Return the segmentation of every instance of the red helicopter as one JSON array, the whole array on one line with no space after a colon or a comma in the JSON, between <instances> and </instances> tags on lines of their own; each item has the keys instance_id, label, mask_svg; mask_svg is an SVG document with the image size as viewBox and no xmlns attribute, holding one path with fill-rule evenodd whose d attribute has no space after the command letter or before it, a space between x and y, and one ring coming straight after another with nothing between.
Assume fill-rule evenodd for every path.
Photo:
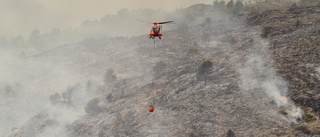
<instances>
[{"instance_id":1,"label":"red helicopter","mask_svg":"<svg viewBox=\"0 0 320 137\"><path fill-rule=\"evenodd\" d=\"M159 37L160 40L162 36L161 29L162 31L162 26L160 25L158 27L158 24L161 24L171 23L174 21L165 21L163 22L149 22L147 23L151 23L155 24L153 25L149 34L150 37L148 37L154 39L155 37ZM147 22L145 21L144 21L142 22ZM140 19L139 21L141 21Z\"/></svg>"}]
</instances>

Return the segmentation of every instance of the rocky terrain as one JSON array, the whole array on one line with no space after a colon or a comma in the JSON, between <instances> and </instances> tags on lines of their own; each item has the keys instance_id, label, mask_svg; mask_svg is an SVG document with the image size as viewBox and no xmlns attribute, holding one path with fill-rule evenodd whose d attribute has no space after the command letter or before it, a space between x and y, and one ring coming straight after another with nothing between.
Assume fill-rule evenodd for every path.
<instances>
[{"instance_id":1,"label":"rocky terrain","mask_svg":"<svg viewBox=\"0 0 320 137\"><path fill-rule=\"evenodd\" d=\"M81 87L91 98L85 106L76 106L87 113L71 123L62 126L62 130L51 133L47 131L55 127L61 127L61 123L44 112L31 118L20 127L12 129L11 137L43 136L56 134L60 136L81 137L96 136L100 137L111 136L119 137L126 136L173 137L198 137L203 136L218 137L234 135L238 137L272 137L280 136L315 137L320 136L320 95L319 90L320 68L319 64L320 20L320 6L316 6L287 10L276 10L260 13L227 17L223 19L211 21L204 17L196 20L202 20L203 24L186 26L175 31L164 32L164 36L161 41L157 39L155 44L146 36L139 36L128 38L121 38L91 39L78 43L66 45L40 54L29 56L29 60L41 60L52 61L65 64L81 75ZM153 105L156 110L152 113L148 112L149 105ZM74 95L81 88L74 88ZM63 103L57 106L69 108Z\"/></svg>"}]
</instances>

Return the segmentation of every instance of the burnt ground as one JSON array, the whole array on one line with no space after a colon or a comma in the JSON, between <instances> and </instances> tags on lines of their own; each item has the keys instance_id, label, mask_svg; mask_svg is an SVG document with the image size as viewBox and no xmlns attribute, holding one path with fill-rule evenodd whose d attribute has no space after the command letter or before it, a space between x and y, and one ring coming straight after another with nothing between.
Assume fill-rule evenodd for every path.
<instances>
[{"instance_id":1,"label":"burnt ground","mask_svg":"<svg viewBox=\"0 0 320 137\"><path fill-rule=\"evenodd\" d=\"M204 24L166 33L161 42L157 40L156 46L145 36L139 36L127 39L96 39L63 47L45 54L56 52L61 54L73 52L83 54L75 54L71 57L56 57L61 61L66 60L90 62L82 64L80 72L103 77L104 73L101 69L112 66L117 76L117 80L104 83L99 79L95 79L95 85L86 91L98 98L100 102L95 106L91 106L95 113L88 113L65 128L68 136L77 137L97 136L101 137L108 136L120 137L125 136L140 136L160 137L164 136L191 137L206 136L215 137L226 136L229 129L238 137L271 137L280 136L315 137L319 136L319 86L320 67L318 62L319 36L316 25L319 21L319 7L299 8L293 11L273 11L245 16L239 16L226 20ZM41 122L35 123L34 118L27 122L18 129L14 129L12 136L26 136L31 133L24 130L31 126L43 129L50 128L54 122L49 120L44 113L40 118L52 124L46 125ZM212 67L207 68L206 77L199 75L199 66L204 59L212 62ZM147 111L149 105L153 105L156 109L152 114ZM295 110L301 108L305 115L296 115ZM43 130L33 133L41 136ZM278 94L286 98L288 102L282 100ZM156 64L164 66L159 69ZM278 104L285 102L283 106Z\"/></svg>"},{"instance_id":2,"label":"burnt ground","mask_svg":"<svg viewBox=\"0 0 320 137\"><path fill-rule=\"evenodd\" d=\"M266 37L270 42L273 53L274 67L276 68L278 73L282 75L290 84L289 89L290 96L297 104L309 107L318 114L320 114L320 105L319 74L320 50L320 16L319 18L320 10L320 6L315 7L299 8L299 9L283 11L272 11L250 16L248 19L249 24L253 26L259 25L262 26L262 30L266 31Z\"/></svg>"}]
</instances>

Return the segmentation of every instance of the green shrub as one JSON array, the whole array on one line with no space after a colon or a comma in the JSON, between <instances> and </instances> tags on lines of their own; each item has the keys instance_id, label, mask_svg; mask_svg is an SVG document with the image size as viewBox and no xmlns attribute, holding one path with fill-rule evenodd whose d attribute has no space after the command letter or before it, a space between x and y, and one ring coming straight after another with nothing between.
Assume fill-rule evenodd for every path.
<instances>
[{"instance_id":1,"label":"green shrub","mask_svg":"<svg viewBox=\"0 0 320 137\"><path fill-rule=\"evenodd\" d=\"M51 95L49 98L52 105L55 105L62 101L61 95L58 93Z\"/></svg>"},{"instance_id":2,"label":"green shrub","mask_svg":"<svg viewBox=\"0 0 320 137\"><path fill-rule=\"evenodd\" d=\"M306 113L303 117L303 120L306 122L311 122L316 120L316 118L314 118L314 116L310 114Z\"/></svg>"},{"instance_id":3,"label":"green shrub","mask_svg":"<svg viewBox=\"0 0 320 137\"><path fill-rule=\"evenodd\" d=\"M71 104L72 102L71 97L72 99L72 95L74 88L75 87L69 86L66 90L66 91L62 93L62 101L65 103Z\"/></svg>"},{"instance_id":4,"label":"green shrub","mask_svg":"<svg viewBox=\"0 0 320 137\"><path fill-rule=\"evenodd\" d=\"M115 119L113 121L114 126L119 126L121 124L122 120L122 116L118 111L115 116Z\"/></svg>"},{"instance_id":5,"label":"green shrub","mask_svg":"<svg viewBox=\"0 0 320 137\"><path fill-rule=\"evenodd\" d=\"M114 99L114 98L112 94L111 93L107 95L109 96L106 97L106 99L109 103L115 100Z\"/></svg>"},{"instance_id":6,"label":"green shrub","mask_svg":"<svg viewBox=\"0 0 320 137\"><path fill-rule=\"evenodd\" d=\"M220 8L221 7L225 7L225 3L227 3L223 0L219 1Z\"/></svg>"},{"instance_id":7,"label":"green shrub","mask_svg":"<svg viewBox=\"0 0 320 137\"><path fill-rule=\"evenodd\" d=\"M234 5L234 1L232 0L231 0L226 4L226 8L231 11L233 9Z\"/></svg>"},{"instance_id":8,"label":"green shrub","mask_svg":"<svg viewBox=\"0 0 320 137\"><path fill-rule=\"evenodd\" d=\"M98 105L100 101L100 100L99 98L95 98L91 100L90 100L85 108L85 111L89 114L97 114L101 111L101 107Z\"/></svg>"},{"instance_id":9,"label":"green shrub","mask_svg":"<svg viewBox=\"0 0 320 137\"><path fill-rule=\"evenodd\" d=\"M302 116L302 120L304 120L306 122L311 122L316 120L317 119L313 116L315 115L310 114L313 112L310 112L310 110L308 108L302 107L302 109L304 113L303 118Z\"/></svg>"},{"instance_id":10,"label":"green shrub","mask_svg":"<svg viewBox=\"0 0 320 137\"><path fill-rule=\"evenodd\" d=\"M294 23L295 27L297 27L301 25L301 21L300 20L296 20L295 25Z\"/></svg>"},{"instance_id":11,"label":"green shrub","mask_svg":"<svg viewBox=\"0 0 320 137\"><path fill-rule=\"evenodd\" d=\"M220 1L216 0L213 2L213 7L215 8L219 8L220 6L219 2Z\"/></svg>"},{"instance_id":12,"label":"green shrub","mask_svg":"<svg viewBox=\"0 0 320 137\"><path fill-rule=\"evenodd\" d=\"M157 62L155 66L153 68L153 72L154 74L153 73L154 78L159 78L160 77L165 73L166 69L166 64L162 61L158 61L160 62Z\"/></svg>"},{"instance_id":13,"label":"green shrub","mask_svg":"<svg viewBox=\"0 0 320 137\"><path fill-rule=\"evenodd\" d=\"M217 3L213 3L218 5L214 5L214 8L220 11L224 12L226 8L225 6L226 2L223 0L221 0Z\"/></svg>"},{"instance_id":14,"label":"green shrub","mask_svg":"<svg viewBox=\"0 0 320 137\"><path fill-rule=\"evenodd\" d=\"M235 137L235 134L230 128L227 133L226 137Z\"/></svg>"},{"instance_id":15,"label":"green shrub","mask_svg":"<svg viewBox=\"0 0 320 137\"><path fill-rule=\"evenodd\" d=\"M298 7L296 3L295 3L293 4L292 4L289 10L292 11L298 9Z\"/></svg>"},{"instance_id":16,"label":"green shrub","mask_svg":"<svg viewBox=\"0 0 320 137\"><path fill-rule=\"evenodd\" d=\"M237 14L243 14L245 10L245 6L244 5L241 1L237 1L234 6L233 9L233 14L239 15Z\"/></svg>"},{"instance_id":17,"label":"green shrub","mask_svg":"<svg viewBox=\"0 0 320 137\"><path fill-rule=\"evenodd\" d=\"M6 85L4 89L6 94L9 94L13 93L13 89L12 86L8 85Z\"/></svg>"},{"instance_id":18,"label":"green shrub","mask_svg":"<svg viewBox=\"0 0 320 137\"><path fill-rule=\"evenodd\" d=\"M283 110L279 110L278 112L283 115L286 116L289 114L284 110L282 109Z\"/></svg>"},{"instance_id":19,"label":"green shrub","mask_svg":"<svg viewBox=\"0 0 320 137\"><path fill-rule=\"evenodd\" d=\"M308 126L302 125L295 127L295 130L299 131L306 134L310 134L310 130L306 127Z\"/></svg>"},{"instance_id":20,"label":"green shrub","mask_svg":"<svg viewBox=\"0 0 320 137\"><path fill-rule=\"evenodd\" d=\"M203 60L203 62L202 60L198 66L198 74L200 75L204 75L207 71L207 70L213 66L212 62L209 60Z\"/></svg>"},{"instance_id":21,"label":"green shrub","mask_svg":"<svg viewBox=\"0 0 320 137\"><path fill-rule=\"evenodd\" d=\"M200 49L196 46L193 46L188 50L187 55L193 57L198 54L200 53L199 50Z\"/></svg>"},{"instance_id":22,"label":"green shrub","mask_svg":"<svg viewBox=\"0 0 320 137\"><path fill-rule=\"evenodd\" d=\"M50 96L49 98L52 105L55 105L59 103L61 104L72 105L72 94L75 87L76 89L76 86L69 86L64 93L63 91L62 94L56 93Z\"/></svg>"},{"instance_id":23,"label":"green shrub","mask_svg":"<svg viewBox=\"0 0 320 137\"><path fill-rule=\"evenodd\" d=\"M197 80L204 80L206 84L207 71L208 73L209 67L210 69L213 65L211 61L209 60L203 60L203 62L202 60L198 66L197 76L196 74L197 78Z\"/></svg>"},{"instance_id":24,"label":"green shrub","mask_svg":"<svg viewBox=\"0 0 320 137\"><path fill-rule=\"evenodd\" d=\"M270 32L272 28L268 26L264 26L263 28L262 26L261 33L260 34L261 38L267 38L267 37Z\"/></svg>"},{"instance_id":25,"label":"green shrub","mask_svg":"<svg viewBox=\"0 0 320 137\"><path fill-rule=\"evenodd\" d=\"M114 70L111 68L109 68L105 74L104 77L104 81L106 84L112 82L116 81L116 75L114 75Z\"/></svg>"},{"instance_id":26,"label":"green shrub","mask_svg":"<svg viewBox=\"0 0 320 137\"><path fill-rule=\"evenodd\" d=\"M92 81L90 80L88 80L86 84L86 90L88 90L92 88Z\"/></svg>"}]
</instances>

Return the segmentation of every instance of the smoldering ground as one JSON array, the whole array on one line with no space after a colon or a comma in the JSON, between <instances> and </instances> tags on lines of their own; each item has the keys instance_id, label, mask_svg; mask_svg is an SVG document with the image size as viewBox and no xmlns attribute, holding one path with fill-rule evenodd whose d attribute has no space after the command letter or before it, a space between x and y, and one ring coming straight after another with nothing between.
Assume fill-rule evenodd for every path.
<instances>
[{"instance_id":1,"label":"smoldering ground","mask_svg":"<svg viewBox=\"0 0 320 137\"><path fill-rule=\"evenodd\" d=\"M256 37L255 40L260 42L252 46L252 53L245 56L245 58L240 59L242 65L235 67L239 75L240 81L239 80L241 91L249 95L247 100L254 100L259 99L264 100L260 97L267 99L262 96L255 96L255 94L259 94L268 95L264 97L270 98L276 104L270 108L275 107L272 109L279 108L285 108L289 113L288 121L296 122L297 120L302 118L303 114L302 110L293 103L288 96L288 83L278 74L277 74L275 69L271 67L272 63L270 51L268 47L269 43L261 39Z\"/></svg>"}]
</instances>

